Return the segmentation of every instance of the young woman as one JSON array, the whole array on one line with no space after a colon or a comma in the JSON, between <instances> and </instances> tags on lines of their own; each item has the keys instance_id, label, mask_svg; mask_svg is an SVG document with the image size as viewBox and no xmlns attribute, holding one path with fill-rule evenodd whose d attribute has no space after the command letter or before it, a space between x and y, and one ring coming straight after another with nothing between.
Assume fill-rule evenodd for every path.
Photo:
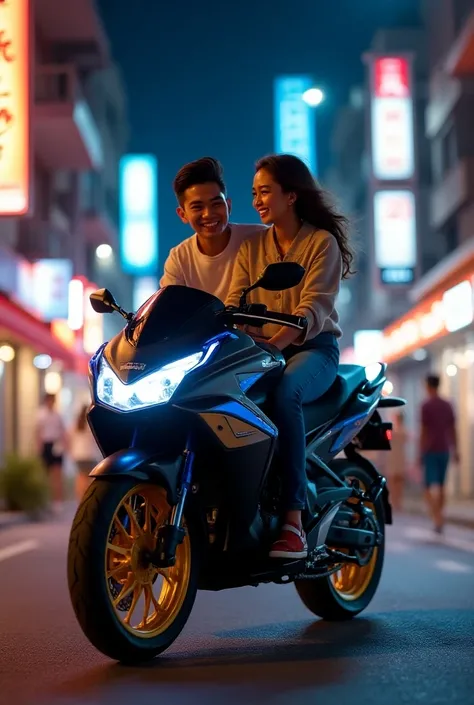
<instances>
[{"instance_id":1,"label":"young woman","mask_svg":"<svg viewBox=\"0 0 474 705\"><path fill-rule=\"evenodd\" d=\"M307 270L300 285L282 292L269 292L259 289L250 293L249 302L259 302L267 305L268 309L307 317L308 326L304 334L294 329L268 325L262 330L268 341L283 351L288 364L274 394L274 420L278 427L284 480L285 517L279 540L273 546L269 556L277 558L301 558L307 556L307 544L301 518L306 501L305 434L302 404L318 400L335 381L339 360L338 339L341 335L335 304L341 280L350 274L353 257L348 243L347 220L335 212L303 162L292 155L271 155L257 162L253 186L253 204L264 224L273 226L242 243L235 265L227 304L237 306L242 290L254 282L268 264L280 261L296 261ZM262 337L262 332L254 329L255 337Z\"/></svg>"},{"instance_id":2,"label":"young woman","mask_svg":"<svg viewBox=\"0 0 474 705\"><path fill-rule=\"evenodd\" d=\"M75 489L77 502L81 500L90 483L89 474L98 462L103 459L87 422L87 416L88 406L84 405L81 409L74 425L70 432L70 454L76 465L76 478Z\"/></svg>"}]
</instances>

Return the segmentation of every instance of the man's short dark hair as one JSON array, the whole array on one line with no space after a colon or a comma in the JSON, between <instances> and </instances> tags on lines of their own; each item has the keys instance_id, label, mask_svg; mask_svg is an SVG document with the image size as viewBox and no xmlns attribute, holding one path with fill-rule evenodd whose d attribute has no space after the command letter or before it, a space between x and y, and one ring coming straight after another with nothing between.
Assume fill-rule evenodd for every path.
<instances>
[{"instance_id":1,"label":"man's short dark hair","mask_svg":"<svg viewBox=\"0 0 474 705\"><path fill-rule=\"evenodd\" d=\"M431 374L426 377L426 383L429 388L437 391L440 385L440 377L437 375Z\"/></svg>"},{"instance_id":2,"label":"man's short dark hair","mask_svg":"<svg viewBox=\"0 0 474 705\"><path fill-rule=\"evenodd\" d=\"M185 165L180 169L175 178L173 184L174 191L179 202L182 204L183 197L186 190L196 185L213 182L217 183L222 193L226 196L226 190L223 173L223 167L219 161L211 157L204 157Z\"/></svg>"}]
</instances>

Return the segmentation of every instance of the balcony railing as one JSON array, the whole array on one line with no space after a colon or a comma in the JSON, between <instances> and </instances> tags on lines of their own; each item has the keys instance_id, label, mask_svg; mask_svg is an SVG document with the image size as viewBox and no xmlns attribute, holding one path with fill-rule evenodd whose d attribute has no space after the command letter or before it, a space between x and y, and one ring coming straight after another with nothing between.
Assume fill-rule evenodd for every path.
<instances>
[{"instance_id":1,"label":"balcony railing","mask_svg":"<svg viewBox=\"0 0 474 705\"><path fill-rule=\"evenodd\" d=\"M39 66L36 71L35 92L35 100L37 111L37 121L63 118L74 123L74 128L81 137L94 166L101 166L103 161L103 152L101 136L94 117L82 90L80 81L75 66L71 64L50 64Z\"/></svg>"},{"instance_id":2,"label":"balcony railing","mask_svg":"<svg viewBox=\"0 0 474 705\"><path fill-rule=\"evenodd\" d=\"M29 260L33 260L45 258L69 258L71 255L72 243L70 234L58 228L47 222L33 220L23 221L20 225L18 244L18 251Z\"/></svg>"},{"instance_id":3,"label":"balcony railing","mask_svg":"<svg viewBox=\"0 0 474 705\"><path fill-rule=\"evenodd\" d=\"M58 103L71 104L83 98L79 80L74 65L54 65L44 65L37 68L36 72L35 95L35 104Z\"/></svg>"}]
</instances>

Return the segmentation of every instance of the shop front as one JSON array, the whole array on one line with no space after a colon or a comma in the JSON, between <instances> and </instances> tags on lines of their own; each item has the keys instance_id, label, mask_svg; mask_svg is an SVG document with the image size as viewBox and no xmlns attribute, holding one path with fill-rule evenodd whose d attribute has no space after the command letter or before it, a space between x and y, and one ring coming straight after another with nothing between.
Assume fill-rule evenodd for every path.
<instances>
[{"instance_id":1,"label":"shop front","mask_svg":"<svg viewBox=\"0 0 474 705\"><path fill-rule=\"evenodd\" d=\"M0 273L0 459L5 453L12 452L29 455L34 447L34 427L37 410L45 393L57 394L59 410L68 426L72 423L81 405L90 401L87 374L92 345L102 343L100 322L94 317L93 335L90 331L89 314L85 313L91 307L85 296L92 285L81 291L79 325L70 327L69 321L77 303L71 298L72 266L69 260L41 260L34 263L27 262L14 253L2 250Z\"/></svg>"},{"instance_id":2,"label":"shop front","mask_svg":"<svg viewBox=\"0 0 474 705\"><path fill-rule=\"evenodd\" d=\"M65 345L54 333L50 326L42 321L4 294L0 294L0 457L9 452L16 452L27 456L34 449L34 427L37 410L44 393L58 393L60 401L63 388L63 376L71 374L85 379L86 367L84 357Z\"/></svg>"},{"instance_id":3,"label":"shop front","mask_svg":"<svg viewBox=\"0 0 474 705\"><path fill-rule=\"evenodd\" d=\"M413 308L383 331L383 358L389 364L388 373L394 387L394 393L407 399L406 416L407 424L412 433L409 461L416 461L418 449L420 407L425 395L424 381L429 373L439 374L441 381L441 394L452 401L456 414L460 456L461 460L459 466L452 466L449 475L448 491L451 496L458 498L474 498L474 253L464 252L450 263L444 264L414 291L418 300Z\"/></svg>"}]
</instances>

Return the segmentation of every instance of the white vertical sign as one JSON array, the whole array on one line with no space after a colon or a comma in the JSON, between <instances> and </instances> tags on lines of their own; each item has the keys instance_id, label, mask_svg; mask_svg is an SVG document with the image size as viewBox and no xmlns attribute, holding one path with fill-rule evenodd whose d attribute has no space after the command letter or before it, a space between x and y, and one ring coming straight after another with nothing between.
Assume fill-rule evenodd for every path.
<instances>
[{"instance_id":1,"label":"white vertical sign","mask_svg":"<svg viewBox=\"0 0 474 705\"><path fill-rule=\"evenodd\" d=\"M373 172L375 179L381 181L390 180L403 181L412 179L415 172L413 111L413 100L409 59L401 57L380 57L373 60L373 73L371 111Z\"/></svg>"},{"instance_id":2,"label":"white vertical sign","mask_svg":"<svg viewBox=\"0 0 474 705\"><path fill-rule=\"evenodd\" d=\"M407 189L401 190L379 190L374 195L374 228L375 250L375 265L380 271L382 284L408 284L413 281L417 258L415 198L413 192Z\"/></svg>"}]
</instances>

